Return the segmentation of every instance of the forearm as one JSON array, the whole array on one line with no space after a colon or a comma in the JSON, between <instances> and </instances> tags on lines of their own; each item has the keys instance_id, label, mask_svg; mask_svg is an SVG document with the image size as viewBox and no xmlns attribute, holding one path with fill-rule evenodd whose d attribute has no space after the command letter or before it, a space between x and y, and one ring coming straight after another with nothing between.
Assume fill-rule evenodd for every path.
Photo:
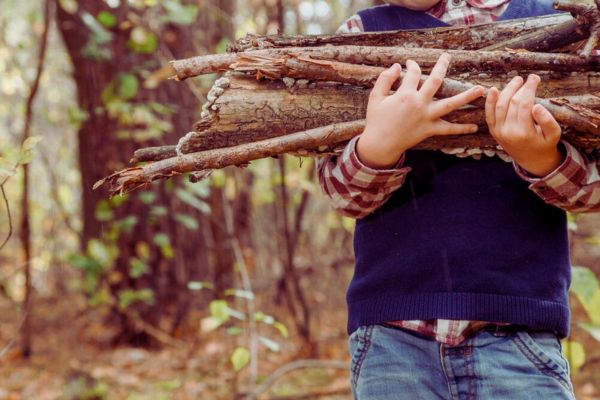
<instances>
[{"instance_id":1,"label":"forearm","mask_svg":"<svg viewBox=\"0 0 600 400\"><path fill-rule=\"evenodd\" d=\"M316 158L319 184L328 198L331 205L339 214L354 218L361 218L369 214L386 202L394 191L401 187L405 180L406 174L410 171L410 167L402 167L403 159L398 160L397 164L388 169L375 169L364 165L358 157L356 151L356 143L360 137L360 135L349 142L341 155L332 155Z\"/></svg>"},{"instance_id":2,"label":"forearm","mask_svg":"<svg viewBox=\"0 0 600 400\"><path fill-rule=\"evenodd\" d=\"M544 177L538 178L529 174L515 163L514 165L519 176L530 183L529 188L547 203L569 212L600 212L600 160L584 154L563 140L561 146L564 146L565 159L556 169Z\"/></svg>"}]
</instances>

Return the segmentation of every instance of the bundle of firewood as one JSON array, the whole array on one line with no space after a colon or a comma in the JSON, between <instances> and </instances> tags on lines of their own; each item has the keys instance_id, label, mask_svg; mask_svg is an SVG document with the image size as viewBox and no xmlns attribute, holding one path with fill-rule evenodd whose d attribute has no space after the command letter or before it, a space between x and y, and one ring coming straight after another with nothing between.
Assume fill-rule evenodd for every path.
<instances>
[{"instance_id":1,"label":"bundle of firewood","mask_svg":"<svg viewBox=\"0 0 600 400\"><path fill-rule=\"evenodd\" d=\"M379 74L394 63L404 64L408 59L416 60L424 71L423 82L442 52L448 52L452 58L449 72L436 97L450 97L475 85L503 87L512 76L535 73L541 76L537 102L545 106L563 127L563 138L583 151L590 154L600 150L600 58L593 53L600 39L600 0L598 7L569 3L555 3L555 7L568 13L477 26L335 35L293 36L282 35L264 36L249 35L228 47L228 53L202 56L172 62L176 80L182 80L208 73L223 72L209 92L199 120L192 131L184 135L175 145L138 149L130 162L142 164L115 173L96 183L95 187L108 183L111 193L128 192L156 180L190 172L191 179L201 179L213 170L231 165L246 166L250 161L286 153L309 156L341 151L347 142L363 130L369 92ZM481 154L493 155L502 150L488 133L483 109L484 98L448 115L450 122L478 124L478 134L431 138L418 145L417 149L442 150L460 155Z\"/></svg>"}]
</instances>

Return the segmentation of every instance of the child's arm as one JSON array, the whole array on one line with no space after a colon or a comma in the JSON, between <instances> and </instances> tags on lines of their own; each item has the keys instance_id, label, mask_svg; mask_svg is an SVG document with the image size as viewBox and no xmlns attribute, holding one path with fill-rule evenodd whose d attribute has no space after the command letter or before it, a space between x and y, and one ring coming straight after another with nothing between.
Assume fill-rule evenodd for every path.
<instances>
[{"instance_id":1,"label":"child's arm","mask_svg":"<svg viewBox=\"0 0 600 400\"><path fill-rule=\"evenodd\" d=\"M540 105L534 105L535 94L540 78L536 75L530 75L525 83L521 77L515 77L501 93L495 88L491 89L486 101L486 119L491 133L498 142L513 159L516 172L522 178L532 184L528 187L547 203L568 211L577 212L585 212L600 211L600 160L595 160L583 154L568 143L560 140L561 128L550 112Z\"/></svg>"},{"instance_id":2,"label":"child's arm","mask_svg":"<svg viewBox=\"0 0 600 400\"><path fill-rule=\"evenodd\" d=\"M365 130L347 146L341 158L333 156L319 162L318 169L320 183L335 209L341 214L358 218L367 215L386 201L391 193L402 185L409 168L399 169L405 151L431 136L475 133L478 127L474 124L454 124L440 119L445 115L469 103L483 94L483 88L478 86L450 98L434 101L433 97L441 85L446 74L450 59L449 55L443 54L435 65L425 83L419 88L421 70L417 63L411 60L407 61L407 71L398 90L389 95L392 85L400 78L401 67L397 63L380 74L370 94L367 109Z\"/></svg>"}]
</instances>

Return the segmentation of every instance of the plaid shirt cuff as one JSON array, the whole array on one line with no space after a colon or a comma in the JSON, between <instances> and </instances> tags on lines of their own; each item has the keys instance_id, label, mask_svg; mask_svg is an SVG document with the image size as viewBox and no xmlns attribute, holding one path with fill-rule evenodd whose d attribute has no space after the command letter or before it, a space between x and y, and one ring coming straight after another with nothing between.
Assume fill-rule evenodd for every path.
<instances>
[{"instance_id":1,"label":"plaid shirt cuff","mask_svg":"<svg viewBox=\"0 0 600 400\"><path fill-rule=\"evenodd\" d=\"M359 158L356 149L356 145L360 137L360 135L350 140L345 150L345 157L348 161L348 166L353 168L355 172L360 173L365 176L360 180L367 182L369 187L376 186L382 183L386 183L387 179L382 180L381 178L402 178L412 169L409 167L403 167L405 159L405 154L403 153L399 160L390 168L373 168L365 165Z\"/></svg>"},{"instance_id":2,"label":"plaid shirt cuff","mask_svg":"<svg viewBox=\"0 0 600 400\"><path fill-rule=\"evenodd\" d=\"M579 212L600 210L600 177L598 173L598 164L587 158L568 142L560 141L564 149L565 158L561 165L544 177L536 177L530 174L520 166L513 162L516 173L523 179L530 183L529 188L547 203L554 205L567 211Z\"/></svg>"},{"instance_id":3,"label":"plaid shirt cuff","mask_svg":"<svg viewBox=\"0 0 600 400\"><path fill-rule=\"evenodd\" d=\"M379 207L388 200L392 193L404 184L406 174L412 169L409 167L401 167L404 157L398 161L394 168L388 169L376 169L368 167L361 162L356 153L356 142L360 136L356 136L348 143L341 154L317 158L318 174L319 182L334 209L342 215L354 218L361 218L369 214Z\"/></svg>"}]
</instances>

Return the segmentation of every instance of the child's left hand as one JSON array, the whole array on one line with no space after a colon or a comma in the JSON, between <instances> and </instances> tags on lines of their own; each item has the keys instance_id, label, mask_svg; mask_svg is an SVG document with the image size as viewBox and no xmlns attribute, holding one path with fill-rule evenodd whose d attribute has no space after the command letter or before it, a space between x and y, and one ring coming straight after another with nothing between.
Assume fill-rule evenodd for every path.
<instances>
[{"instance_id":1,"label":"child's left hand","mask_svg":"<svg viewBox=\"0 0 600 400\"><path fill-rule=\"evenodd\" d=\"M485 106L486 121L489 127L490 132L496 140L513 159L520 166L530 173L539 177L546 176L560 165L563 157L558 147L561 135L561 127L549 111L540 104L535 104L535 93L541 77L531 74L523 85L523 78L518 76L512 79L506 87L500 92L494 87L489 90Z\"/></svg>"}]
</instances>

